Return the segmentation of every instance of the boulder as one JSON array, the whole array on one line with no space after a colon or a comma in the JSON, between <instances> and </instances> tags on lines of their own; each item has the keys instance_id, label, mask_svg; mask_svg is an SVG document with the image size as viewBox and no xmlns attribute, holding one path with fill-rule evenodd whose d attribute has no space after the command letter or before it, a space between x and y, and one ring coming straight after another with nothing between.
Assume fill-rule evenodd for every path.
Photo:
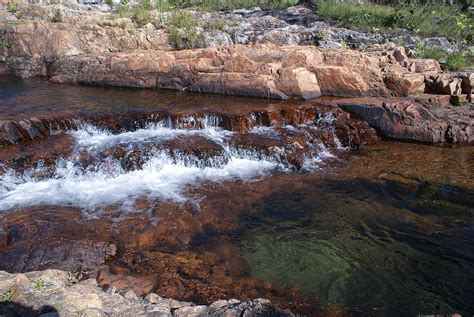
<instances>
[{"instance_id":1,"label":"boulder","mask_svg":"<svg viewBox=\"0 0 474 317\"><path fill-rule=\"evenodd\" d=\"M321 90L317 80L315 74L302 67L294 67L290 68L284 68L280 70L277 86L281 91L285 91L286 95L298 97L305 99L309 99L321 96Z\"/></svg>"},{"instance_id":2,"label":"boulder","mask_svg":"<svg viewBox=\"0 0 474 317\"><path fill-rule=\"evenodd\" d=\"M365 95L369 88L366 82L361 78L360 74L342 66L318 66L314 68L317 78L321 88L322 95L329 96L361 96Z\"/></svg>"},{"instance_id":3,"label":"boulder","mask_svg":"<svg viewBox=\"0 0 474 317\"><path fill-rule=\"evenodd\" d=\"M449 105L450 105L451 96L447 95L443 95L429 94L424 93L419 95L414 96L414 100L423 104L429 107L433 106L438 107L445 107Z\"/></svg>"},{"instance_id":4,"label":"boulder","mask_svg":"<svg viewBox=\"0 0 474 317\"><path fill-rule=\"evenodd\" d=\"M423 93L425 89L425 79L422 74L412 73L388 72L385 77L385 81L388 88L394 92L399 96L409 96Z\"/></svg>"},{"instance_id":5,"label":"boulder","mask_svg":"<svg viewBox=\"0 0 474 317\"><path fill-rule=\"evenodd\" d=\"M441 72L441 68L439 62L433 59L410 59L406 61L402 64L411 72L419 73L434 72Z\"/></svg>"},{"instance_id":6,"label":"boulder","mask_svg":"<svg viewBox=\"0 0 474 317\"><path fill-rule=\"evenodd\" d=\"M460 95L462 92L462 84L463 80L454 76L456 75L450 74L437 74L435 75L429 75L425 77L426 84L426 88L427 92L438 94L453 95ZM469 89L467 82L466 81L465 87L467 92Z\"/></svg>"}]
</instances>

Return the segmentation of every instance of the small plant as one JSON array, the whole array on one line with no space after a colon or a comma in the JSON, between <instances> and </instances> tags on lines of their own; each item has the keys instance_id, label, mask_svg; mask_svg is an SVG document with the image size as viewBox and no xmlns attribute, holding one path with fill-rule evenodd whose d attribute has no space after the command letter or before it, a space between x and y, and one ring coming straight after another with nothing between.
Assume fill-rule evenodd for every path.
<instances>
[{"instance_id":1,"label":"small plant","mask_svg":"<svg viewBox=\"0 0 474 317\"><path fill-rule=\"evenodd\" d=\"M42 280L44 279L38 278L34 280L34 290L39 291L40 291L44 290L53 286L52 282L46 281Z\"/></svg>"},{"instance_id":2,"label":"small plant","mask_svg":"<svg viewBox=\"0 0 474 317\"><path fill-rule=\"evenodd\" d=\"M6 290L1 293L0 294L0 302L9 301L13 298L13 289L11 288Z\"/></svg>"},{"instance_id":3,"label":"small plant","mask_svg":"<svg viewBox=\"0 0 474 317\"><path fill-rule=\"evenodd\" d=\"M82 270L80 270L76 272L68 272L67 280L69 285L75 284L82 280L83 277L87 274L89 274L90 273Z\"/></svg>"},{"instance_id":4,"label":"small plant","mask_svg":"<svg viewBox=\"0 0 474 317\"><path fill-rule=\"evenodd\" d=\"M147 10L151 10L152 8L152 4L150 0L139 0L139 4L143 9Z\"/></svg>"},{"instance_id":5,"label":"small plant","mask_svg":"<svg viewBox=\"0 0 474 317\"><path fill-rule=\"evenodd\" d=\"M419 58L432 59L439 60L447 56L447 52L442 49L434 47L425 47L419 44L417 44L414 51L415 55L415 57Z\"/></svg>"},{"instance_id":6,"label":"small plant","mask_svg":"<svg viewBox=\"0 0 474 317\"><path fill-rule=\"evenodd\" d=\"M218 30L223 31L225 26L225 21L222 19L211 19L213 20L208 20L204 23L203 28L203 29L207 31L214 30Z\"/></svg>"},{"instance_id":7,"label":"small plant","mask_svg":"<svg viewBox=\"0 0 474 317\"><path fill-rule=\"evenodd\" d=\"M170 36L170 42L175 49L186 49L198 47L202 46L202 43L204 39L202 33L199 32L198 23L197 19L195 18L189 13L185 11L181 11L179 12L173 12L170 19L168 29Z\"/></svg>"},{"instance_id":8,"label":"small plant","mask_svg":"<svg viewBox=\"0 0 474 317\"><path fill-rule=\"evenodd\" d=\"M51 18L51 22L56 23L62 22L63 20L62 14L60 10L58 9L56 9L53 13L52 17Z\"/></svg>"},{"instance_id":9,"label":"small plant","mask_svg":"<svg viewBox=\"0 0 474 317\"><path fill-rule=\"evenodd\" d=\"M3 39L0 42L0 47L2 47L4 49L8 49L12 48L12 46L7 40Z\"/></svg>"},{"instance_id":10,"label":"small plant","mask_svg":"<svg viewBox=\"0 0 474 317\"><path fill-rule=\"evenodd\" d=\"M133 13L131 19L138 27L142 27L149 23L154 23L155 21L150 10L140 7L138 7L133 10Z\"/></svg>"},{"instance_id":11,"label":"small plant","mask_svg":"<svg viewBox=\"0 0 474 317\"><path fill-rule=\"evenodd\" d=\"M447 55L446 69L453 71L456 71L469 66L471 65L471 63L465 55L461 52L454 52Z\"/></svg>"},{"instance_id":12,"label":"small plant","mask_svg":"<svg viewBox=\"0 0 474 317\"><path fill-rule=\"evenodd\" d=\"M163 23L164 21L164 13L169 10L171 9L171 4L167 1L169 0L156 0L155 5L156 8L158 12L158 19L160 23Z\"/></svg>"},{"instance_id":13,"label":"small plant","mask_svg":"<svg viewBox=\"0 0 474 317\"><path fill-rule=\"evenodd\" d=\"M18 3L14 2L10 2L6 4L6 10L10 13L14 14L18 12L19 8L18 7Z\"/></svg>"}]
</instances>

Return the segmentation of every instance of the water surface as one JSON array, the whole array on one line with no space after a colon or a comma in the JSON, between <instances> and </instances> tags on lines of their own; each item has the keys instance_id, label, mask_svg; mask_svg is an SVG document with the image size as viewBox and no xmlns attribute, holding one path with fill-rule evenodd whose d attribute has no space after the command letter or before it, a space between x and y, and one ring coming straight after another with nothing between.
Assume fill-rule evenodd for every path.
<instances>
[{"instance_id":1,"label":"water surface","mask_svg":"<svg viewBox=\"0 0 474 317\"><path fill-rule=\"evenodd\" d=\"M0 252L0 268L13 271L53 267L71 269L53 256L72 242L87 238L115 243L119 250L117 257L106 261L111 275L99 275L103 284L110 283L111 277L151 287L161 295L206 303L222 298L267 297L280 306L305 315L410 316L422 314L474 313L474 147L435 146L387 141L358 150L316 147L312 157L320 159L312 169L288 168L290 164L274 153L268 156L238 153L231 148L233 133L211 125L203 129L172 129L166 124L112 134L89 126L37 144L47 156L56 153L55 144L61 148L58 155L41 166L27 166L1 175L0 182L0 225L10 233L12 243ZM159 91L54 85L42 80L16 80L10 77L0 77L0 119L25 118L36 116L66 116L108 111L128 111L132 109L167 109L174 112L195 109L240 113L277 106L292 107L301 104L297 101L283 102ZM171 137L187 143L179 158L160 148L138 165L124 160L122 153L128 153L167 141ZM32 250L44 250L53 258L38 267ZM9 155L23 156L26 144L10 150ZM255 134L268 133L268 129L256 129ZM123 208L124 198L134 198ZM175 141L173 148L183 146ZM295 127L286 127L286 134Z\"/></svg>"}]
</instances>

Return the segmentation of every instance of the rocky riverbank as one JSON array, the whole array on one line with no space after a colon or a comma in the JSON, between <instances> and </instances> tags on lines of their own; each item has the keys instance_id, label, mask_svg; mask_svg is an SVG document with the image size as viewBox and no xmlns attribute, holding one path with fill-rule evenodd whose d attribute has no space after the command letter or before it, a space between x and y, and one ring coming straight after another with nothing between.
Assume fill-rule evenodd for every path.
<instances>
[{"instance_id":1,"label":"rocky riverbank","mask_svg":"<svg viewBox=\"0 0 474 317\"><path fill-rule=\"evenodd\" d=\"M76 273L50 269L48 270L25 273L11 274L0 270L0 313L4 316L123 316L260 316L293 316L290 312L279 310L266 299L255 299L242 302L236 299L217 301L207 306L163 298L152 292L143 298L139 297L131 290L123 294L117 292L114 288L104 291L99 287L94 279L87 279L81 280Z\"/></svg>"},{"instance_id":2,"label":"rocky riverbank","mask_svg":"<svg viewBox=\"0 0 474 317\"><path fill-rule=\"evenodd\" d=\"M384 34L343 29L325 24L310 10L301 6L280 10L238 10L214 13L192 12L199 22L200 36L193 49L177 50L166 29L150 22L139 26L134 19L112 16L110 6L42 5L21 4L16 16L2 5L0 11L0 72L25 78L43 76L53 83L158 89L259 97L280 100L301 99L300 103L284 106L271 104L259 109L237 109L232 115L219 110L200 113L191 108L174 113L170 111L133 111L125 113L93 113L86 117L75 114L13 119L0 118L0 175L28 172L19 182L35 179L56 181L65 175L55 175L56 164L69 156L74 166L91 172L96 167L113 170L111 159L125 172L140 171L153 154L162 151L173 163L194 164L198 167L215 167L229 162L228 147L243 157L272 159L287 168L302 170L309 158L317 162L333 157L320 151L327 149L355 148L376 143L382 137L430 143L448 142L466 144L474 143L474 113L471 105L474 76L471 69L455 72L446 71L436 60L415 58L413 50L416 42L455 51L462 45L445 38L419 38L405 34ZM137 199L131 207L141 215L120 223L118 233L101 230L117 225L111 223L121 216L121 210L112 202L105 211L105 216L94 223L82 224L82 208L69 207L17 207L15 218L1 215L0 242L3 269L34 272L12 274L0 272L1 309L10 312L20 309L27 315L48 313L98 315L111 314L183 316L196 315L222 316L289 315L264 299L214 301L220 298L255 298L257 293L276 304L305 311L305 302L297 293L265 281L248 278L248 268L232 238L239 218L256 201L273 190L272 184L258 192L250 186L230 182L219 192L209 191L211 203L173 205L166 201ZM157 128L177 129L187 137L155 144L157 131L145 131L145 139L131 140L126 140L101 152L93 147L74 153L72 134L80 128L89 137L104 127L110 132L106 137ZM210 126L221 131L211 142L200 135L186 135L188 130L202 130ZM36 271L52 266L66 270L90 269L94 278L82 280L82 274L55 270ZM161 298L152 291L171 297L209 304L201 305ZM157 227L146 227L149 212L161 220ZM93 124L96 129L89 132L83 123ZM213 236L228 231L228 236L218 239ZM58 11L61 18L51 19ZM156 137L150 141L146 133ZM65 241L57 240L58 233ZM218 142L226 140L226 147Z\"/></svg>"},{"instance_id":3,"label":"rocky riverbank","mask_svg":"<svg viewBox=\"0 0 474 317\"><path fill-rule=\"evenodd\" d=\"M353 101L350 111L371 123L383 136L432 143L444 142L471 143L473 139L473 113L470 105L474 76L472 71L444 72L437 61L432 59L418 59L413 57L413 43L423 41L432 46L441 45L446 50L455 50L457 44L441 38L415 39L405 36L383 35L338 29L323 24L311 10L300 6L281 10L237 10L230 13L196 13L202 29L199 45L206 48L175 51L166 30L158 29L153 25L137 26L133 19L109 17L110 7L99 6L88 12L82 7L24 5L20 20L7 12L3 12L2 52L5 60L3 70L21 77L46 76L53 82L61 83L146 88L160 88L233 95L240 95L282 99L295 98L309 99L317 97L407 97L408 103L418 110L400 120L400 106L383 108L390 119L380 123L366 105ZM59 23L49 21L54 8L63 12L63 20ZM355 51L334 43L346 43L351 38ZM224 24L213 28L205 25L218 19ZM423 126L420 132L413 133L406 126ZM453 116L452 106L457 106ZM402 48L394 43L407 45Z\"/></svg>"}]
</instances>

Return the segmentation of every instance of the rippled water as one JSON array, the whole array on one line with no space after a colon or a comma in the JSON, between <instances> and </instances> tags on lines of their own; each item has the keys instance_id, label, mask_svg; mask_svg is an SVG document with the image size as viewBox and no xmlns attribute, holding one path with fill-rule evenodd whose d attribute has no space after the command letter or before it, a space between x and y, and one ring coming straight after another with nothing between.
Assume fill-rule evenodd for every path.
<instances>
[{"instance_id":1,"label":"rippled water","mask_svg":"<svg viewBox=\"0 0 474 317\"><path fill-rule=\"evenodd\" d=\"M242 243L244 256L251 268L253 276L272 281L283 287L296 287L311 297L320 297L332 303L341 304L353 312L367 312L392 316L461 312L465 314L474 311L473 301L474 295L474 193L448 186L438 187L423 184L416 187L401 185L387 181L371 181L357 179L350 181L325 181L309 182L297 188L285 189L265 198L256 213L242 219L246 227Z\"/></svg>"}]
</instances>

